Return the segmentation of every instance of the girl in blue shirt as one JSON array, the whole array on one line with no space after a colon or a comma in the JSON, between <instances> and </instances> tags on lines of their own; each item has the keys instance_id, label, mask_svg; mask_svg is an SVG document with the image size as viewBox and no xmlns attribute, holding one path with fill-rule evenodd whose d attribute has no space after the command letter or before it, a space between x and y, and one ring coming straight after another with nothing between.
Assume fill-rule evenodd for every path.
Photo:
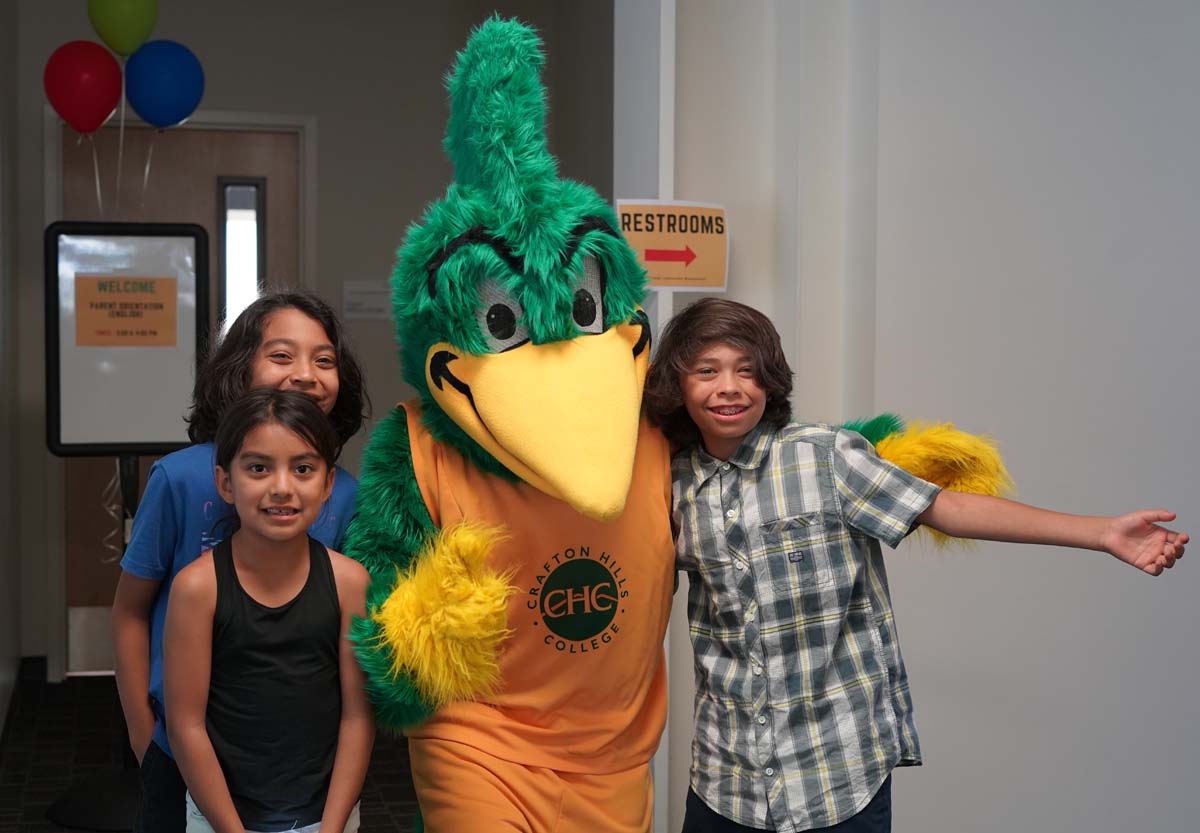
<instances>
[{"instance_id":1,"label":"girl in blue shirt","mask_svg":"<svg viewBox=\"0 0 1200 833\"><path fill-rule=\"evenodd\" d=\"M151 469L123 559L112 614L117 684L133 750L141 763L143 799L134 830L138 833L184 833L186 788L171 754L163 705L163 634L170 584L181 569L224 538L230 514L215 485L213 441L222 412L245 392L261 387L297 390L313 397L332 422L342 446L360 428L369 405L361 371L330 306L310 293L289 291L262 296L239 315L197 374L188 421L192 446L161 458ZM337 466L331 494L309 530L313 538L338 550L353 510L356 480Z\"/></svg>"}]
</instances>

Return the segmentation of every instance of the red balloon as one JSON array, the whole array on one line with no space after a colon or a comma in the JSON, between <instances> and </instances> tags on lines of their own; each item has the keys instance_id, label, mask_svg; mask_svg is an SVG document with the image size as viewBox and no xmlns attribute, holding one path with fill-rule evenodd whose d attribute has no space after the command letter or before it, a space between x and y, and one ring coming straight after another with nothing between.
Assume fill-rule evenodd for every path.
<instances>
[{"instance_id":1,"label":"red balloon","mask_svg":"<svg viewBox=\"0 0 1200 833\"><path fill-rule=\"evenodd\" d=\"M89 133L98 129L114 112L119 102L122 90L121 71L116 59L102 46L94 42L80 40L63 44L52 53L46 64L43 78L46 95L53 108L68 124L81 133Z\"/></svg>"}]
</instances>

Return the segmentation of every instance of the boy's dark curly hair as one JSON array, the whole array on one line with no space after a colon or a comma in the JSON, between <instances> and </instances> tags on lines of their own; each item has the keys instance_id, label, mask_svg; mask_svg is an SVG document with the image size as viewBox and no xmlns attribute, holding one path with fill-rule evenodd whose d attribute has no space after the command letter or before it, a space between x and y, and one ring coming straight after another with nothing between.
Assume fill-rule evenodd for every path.
<instances>
[{"instance_id":1,"label":"boy's dark curly hair","mask_svg":"<svg viewBox=\"0 0 1200 833\"><path fill-rule=\"evenodd\" d=\"M359 364L332 309L316 295L305 291L289 289L264 294L247 307L230 326L227 333L210 353L197 372L191 407L187 418L189 439L194 443L213 442L222 415L226 408L246 393L251 377L253 360L262 340L264 323L269 314L282 309L295 308L321 325L335 350L339 382L338 395L329 417L342 445L359 430L370 409L370 403Z\"/></svg>"},{"instance_id":2,"label":"boy's dark curly hair","mask_svg":"<svg viewBox=\"0 0 1200 833\"><path fill-rule=\"evenodd\" d=\"M762 313L741 303L719 298L705 298L691 304L669 321L658 341L657 352L647 376L643 400L645 413L653 423L662 429L675 450L682 449L700 441L700 433L685 409L679 379L702 349L716 343L724 343L748 352L752 358L757 380L768 396L762 420L781 429L791 418L792 373L783 351L779 334L770 320Z\"/></svg>"}]
</instances>

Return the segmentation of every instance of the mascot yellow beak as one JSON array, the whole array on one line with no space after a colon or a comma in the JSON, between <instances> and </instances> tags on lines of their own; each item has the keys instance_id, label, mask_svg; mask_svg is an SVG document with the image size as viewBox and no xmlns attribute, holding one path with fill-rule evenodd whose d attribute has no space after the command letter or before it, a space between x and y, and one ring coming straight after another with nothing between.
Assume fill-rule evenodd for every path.
<instances>
[{"instance_id":1,"label":"mascot yellow beak","mask_svg":"<svg viewBox=\"0 0 1200 833\"><path fill-rule=\"evenodd\" d=\"M564 501L584 515L601 520L612 520L622 513L630 484L637 441L641 396L649 359L648 328L641 315L631 322L615 326L602 333L539 345L529 343L497 354L469 355L446 343L433 344L426 356L427 383L436 402L457 425L518 477L543 492Z\"/></svg>"}]
</instances>

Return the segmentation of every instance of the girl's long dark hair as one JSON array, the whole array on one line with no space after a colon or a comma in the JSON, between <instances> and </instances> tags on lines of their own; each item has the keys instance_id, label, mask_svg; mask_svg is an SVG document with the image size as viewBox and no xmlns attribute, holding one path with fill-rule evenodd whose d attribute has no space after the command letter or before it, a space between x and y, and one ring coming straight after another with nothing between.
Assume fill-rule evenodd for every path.
<instances>
[{"instance_id":1,"label":"girl's long dark hair","mask_svg":"<svg viewBox=\"0 0 1200 833\"><path fill-rule=\"evenodd\" d=\"M332 309L320 298L306 291L286 290L267 293L248 306L230 326L227 333L209 354L197 372L190 411L186 418L189 438L194 443L213 442L225 409L246 392L251 378L253 360L261 343L264 323L267 317L278 310L295 308L321 325L335 350L339 382L338 396L328 418L339 439L339 447L358 431L370 410L370 403L359 364Z\"/></svg>"},{"instance_id":2,"label":"girl's long dark hair","mask_svg":"<svg viewBox=\"0 0 1200 833\"><path fill-rule=\"evenodd\" d=\"M264 387L254 389L242 396L227 408L218 426L214 442L216 464L228 472L248 433L261 425L271 423L277 424L295 433L316 451L330 470L334 467L341 442L330 421L313 398L299 391Z\"/></svg>"}]
</instances>

